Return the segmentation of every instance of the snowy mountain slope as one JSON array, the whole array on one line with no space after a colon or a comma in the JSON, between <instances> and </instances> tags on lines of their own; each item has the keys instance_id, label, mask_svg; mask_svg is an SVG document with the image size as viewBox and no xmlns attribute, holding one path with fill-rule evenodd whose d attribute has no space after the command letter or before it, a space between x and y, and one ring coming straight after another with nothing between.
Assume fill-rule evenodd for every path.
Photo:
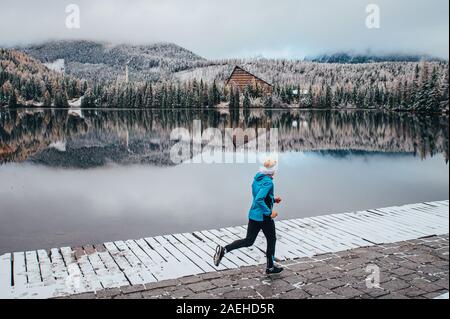
<instances>
[{"instance_id":1,"label":"snowy mountain slope","mask_svg":"<svg viewBox=\"0 0 450 319\"><path fill-rule=\"evenodd\" d=\"M204 65L206 60L190 51L171 43L158 43L147 45L115 45L107 43L81 40L71 41L56 41L20 48L20 50L36 58L45 63L52 63L63 58L65 62L65 73L90 80L108 80L115 81L119 77L123 77L125 73L125 67L128 63L130 81L158 80L162 75Z\"/></svg>"}]
</instances>

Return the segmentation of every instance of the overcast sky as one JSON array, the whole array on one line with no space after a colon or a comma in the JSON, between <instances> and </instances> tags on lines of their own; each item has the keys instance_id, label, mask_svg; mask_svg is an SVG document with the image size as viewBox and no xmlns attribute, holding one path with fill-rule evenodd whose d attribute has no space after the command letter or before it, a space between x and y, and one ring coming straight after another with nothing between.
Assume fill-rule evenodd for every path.
<instances>
[{"instance_id":1,"label":"overcast sky","mask_svg":"<svg viewBox=\"0 0 450 319\"><path fill-rule=\"evenodd\" d=\"M40 42L51 39L87 39L142 44L156 42L173 42L207 58L244 57L262 56L280 58L300 58L306 55L339 51L346 51L384 53L388 52L429 54L449 59L449 0L230 0L67 0L28 0L0 0L0 46L7 46ZM70 29L66 27L66 6L73 3L78 5L80 10L80 29ZM373 3L380 7L380 28L366 28L366 6Z\"/></svg>"}]
</instances>

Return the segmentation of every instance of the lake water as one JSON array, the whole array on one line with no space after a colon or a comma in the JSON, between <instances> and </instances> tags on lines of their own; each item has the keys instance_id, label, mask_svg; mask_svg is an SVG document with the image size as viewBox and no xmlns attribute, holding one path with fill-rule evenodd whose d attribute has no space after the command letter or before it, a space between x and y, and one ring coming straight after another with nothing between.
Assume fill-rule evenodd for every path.
<instances>
[{"instance_id":1,"label":"lake water","mask_svg":"<svg viewBox=\"0 0 450 319\"><path fill-rule=\"evenodd\" d=\"M282 219L303 217L428 201L449 199L448 155L448 117L354 111L252 110L248 112L205 110L84 110L81 115L65 111L1 110L0 116L0 252L80 245L245 224L251 200L250 186L259 164L174 164L170 157L170 150L174 143L169 136L175 127L193 129L193 120L201 120L202 128L270 128L278 128L279 170L275 178L276 193L284 199L277 209Z\"/></svg>"}]
</instances>

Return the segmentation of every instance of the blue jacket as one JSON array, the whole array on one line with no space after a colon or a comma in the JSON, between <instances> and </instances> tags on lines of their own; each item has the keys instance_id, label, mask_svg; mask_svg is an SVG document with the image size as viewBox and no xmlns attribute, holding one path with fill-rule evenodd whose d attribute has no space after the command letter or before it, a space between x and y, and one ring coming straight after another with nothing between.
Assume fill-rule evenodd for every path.
<instances>
[{"instance_id":1,"label":"blue jacket","mask_svg":"<svg viewBox=\"0 0 450 319\"><path fill-rule=\"evenodd\" d=\"M252 186L253 202L251 208L249 212L249 219L256 221L263 221L265 216L269 216L272 214L272 210L274 202L274 186L272 178L268 176L261 173L258 173L255 177Z\"/></svg>"}]
</instances>

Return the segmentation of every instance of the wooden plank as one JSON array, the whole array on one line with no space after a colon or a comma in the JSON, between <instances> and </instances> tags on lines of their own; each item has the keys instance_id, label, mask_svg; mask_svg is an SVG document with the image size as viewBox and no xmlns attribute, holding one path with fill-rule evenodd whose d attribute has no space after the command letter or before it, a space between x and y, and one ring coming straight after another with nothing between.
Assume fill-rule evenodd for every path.
<instances>
[{"instance_id":1,"label":"wooden plank","mask_svg":"<svg viewBox=\"0 0 450 319\"><path fill-rule=\"evenodd\" d=\"M0 256L0 299L5 299L10 297L12 286L12 257L10 253L7 253Z\"/></svg>"},{"instance_id":2,"label":"wooden plank","mask_svg":"<svg viewBox=\"0 0 450 319\"><path fill-rule=\"evenodd\" d=\"M205 255L205 259L209 257L212 261L215 254L216 245L210 242L206 242L198 237L197 237L190 233L184 233L183 236L192 243L197 246L204 251ZM237 265L236 265L230 261L224 256L219 267L220 270L229 269L233 269L237 267Z\"/></svg>"},{"instance_id":3,"label":"wooden plank","mask_svg":"<svg viewBox=\"0 0 450 319\"><path fill-rule=\"evenodd\" d=\"M264 251L257 247L264 244L261 233L258 237L253 247L249 247L240 249L233 252L239 256L245 256L245 258L240 258L250 265L253 265L263 263L263 257ZM233 243L234 241L243 239L247 236L247 231L246 226L241 226L239 236L223 228L221 229L214 229L209 231L217 237L219 237L224 240L229 244ZM255 253L255 251L260 251L261 253Z\"/></svg>"},{"instance_id":4,"label":"wooden plank","mask_svg":"<svg viewBox=\"0 0 450 319\"><path fill-rule=\"evenodd\" d=\"M327 237L331 239L333 238L337 241L342 245L347 247L347 249L352 249L366 244L367 243L357 237L350 236L342 231L333 227L330 227L320 219L314 217L310 217L306 219L310 223L316 226L319 232L323 232ZM293 220L294 222L298 220Z\"/></svg>"},{"instance_id":5,"label":"wooden plank","mask_svg":"<svg viewBox=\"0 0 450 319\"><path fill-rule=\"evenodd\" d=\"M105 266L108 272L113 285L117 287L129 285L130 283L127 279L123 272L121 271L119 266L116 263L110 254L102 244L103 249L100 249L100 251L98 251L98 247L95 247L98 253L99 258L101 259Z\"/></svg>"},{"instance_id":6,"label":"wooden plank","mask_svg":"<svg viewBox=\"0 0 450 319\"><path fill-rule=\"evenodd\" d=\"M67 268L67 276L64 281L65 286L68 292L75 293L77 294L92 291L92 289L88 282L89 278L83 276L80 266L77 262L77 260L75 257L75 252L69 247L61 247L60 251L62 258Z\"/></svg>"},{"instance_id":7,"label":"wooden plank","mask_svg":"<svg viewBox=\"0 0 450 319\"><path fill-rule=\"evenodd\" d=\"M137 245L135 241L131 240L128 240L124 242L139 260L142 264L143 265L149 269L151 269L156 265L154 261Z\"/></svg>"},{"instance_id":8,"label":"wooden plank","mask_svg":"<svg viewBox=\"0 0 450 319\"><path fill-rule=\"evenodd\" d=\"M137 257L128 247L123 241L116 241L114 243L118 249L122 252L124 257L127 259L131 266L133 268L137 270L137 272L142 279L142 283L148 283L155 282L156 278L148 271L142 263Z\"/></svg>"},{"instance_id":9,"label":"wooden plank","mask_svg":"<svg viewBox=\"0 0 450 319\"><path fill-rule=\"evenodd\" d=\"M379 215L365 211L361 211L351 214L358 220L362 220L365 224L369 224L375 229L386 234L391 234L399 238L406 238L411 237L411 232L405 227L397 227L393 224L397 221L392 218L386 218L386 216L380 217Z\"/></svg>"},{"instance_id":10,"label":"wooden plank","mask_svg":"<svg viewBox=\"0 0 450 319\"><path fill-rule=\"evenodd\" d=\"M276 245L276 258L286 259L286 260L300 257L304 256L302 251L300 251L298 246L294 243L288 239L288 234L285 234L282 229L280 229L278 224L276 231L277 238ZM262 231L261 231L258 236L254 247L261 251L263 255L258 255L259 258L264 257L259 263L266 263L266 254L267 242ZM241 236L245 238L247 231L247 226L236 227L241 230Z\"/></svg>"},{"instance_id":11,"label":"wooden plank","mask_svg":"<svg viewBox=\"0 0 450 319\"><path fill-rule=\"evenodd\" d=\"M296 238L302 242L304 246L308 246L310 251L314 254L321 254L332 249L329 247L325 246L325 244L319 242L314 238L310 236L308 232L303 229L299 229L295 227L295 225L291 224L286 221L279 221L279 229L283 231L293 237Z\"/></svg>"},{"instance_id":12,"label":"wooden plank","mask_svg":"<svg viewBox=\"0 0 450 319\"><path fill-rule=\"evenodd\" d=\"M212 254L215 254L215 251L217 247L217 244L205 236L200 232L194 232L192 235L199 238L204 242L211 248L212 252ZM231 255L227 254L226 254L223 259L222 261L227 265L225 266L231 269L236 268L240 267L239 266L238 263L233 262L229 257Z\"/></svg>"},{"instance_id":13,"label":"wooden plank","mask_svg":"<svg viewBox=\"0 0 450 319\"><path fill-rule=\"evenodd\" d=\"M133 268L128 261L124 256L119 250L114 243L110 242L104 244L105 247L110 254L111 257L115 262L124 274L131 285L136 285L144 283L142 279L138 274L138 270Z\"/></svg>"},{"instance_id":14,"label":"wooden plank","mask_svg":"<svg viewBox=\"0 0 450 319\"><path fill-rule=\"evenodd\" d=\"M403 234L406 238L410 238L412 239L417 238L417 229L416 225L409 224L405 224L404 220L399 219L392 215L387 217L386 215L382 216L378 215L376 211L365 211L360 213L363 216L367 216L376 221L381 226L385 229L392 231L390 232L395 232L399 234Z\"/></svg>"},{"instance_id":15,"label":"wooden plank","mask_svg":"<svg viewBox=\"0 0 450 319\"><path fill-rule=\"evenodd\" d=\"M154 263L158 265L162 263L166 262L164 259L158 252L148 245L148 243L143 239L139 239L135 241L139 246L140 248L146 252L148 256L152 259Z\"/></svg>"},{"instance_id":16,"label":"wooden plank","mask_svg":"<svg viewBox=\"0 0 450 319\"><path fill-rule=\"evenodd\" d=\"M388 217L391 222L396 222L400 225L402 225L402 229L410 229L411 233L417 236L424 236L429 235L429 232L435 230L434 224L439 222L438 220L434 221L425 221L419 218L418 218L417 214L413 215L408 212L402 212L404 213L398 211L393 208L389 209L390 210L385 209L375 210L389 214Z\"/></svg>"},{"instance_id":17,"label":"wooden plank","mask_svg":"<svg viewBox=\"0 0 450 319\"><path fill-rule=\"evenodd\" d=\"M266 242L264 237L261 231L257 237L253 246L247 248L242 250L245 254L255 260L257 264L265 263L266 259L265 255L266 249ZM245 238L247 234L247 230L245 226L239 226L235 227L230 227L221 230L229 234L233 240L237 240Z\"/></svg>"},{"instance_id":18,"label":"wooden plank","mask_svg":"<svg viewBox=\"0 0 450 319\"><path fill-rule=\"evenodd\" d=\"M359 223L355 222L353 219L348 217L341 214L337 214L335 215L331 215L327 216L330 223L332 223L335 225L339 225L339 227L345 229L350 233L355 234L359 234L363 239L368 240L373 243L383 243L387 242L391 239L384 236L380 236L379 232L375 231L369 224L368 226L361 222Z\"/></svg>"},{"instance_id":19,"label":"wooden plank","mask_svg":"<svg viewBox=\"0 0 450 319\"><path fill-rule=\"evenodd\" d=\"M180 277L178 268L180 268L179 265L174 265L170 262L166 262L158 253L149 246L145 240L141 239L135 241L136 247L132 250L140 250L147 255L148 260L146 262L149 266L152 274L158 281L172 279Z\"/></svg>"},{"instance_id":20,"label":"wooden plank","mask_svg":"<svg viewBox=\"0 0 450 319\"><path fill-rule=\"evenodd\" d=\"M260 264L265 262L265 249L260 247L266 247L265 242L260 232L253 246L241 249L242 254L243 253L254 261L254 264ZM244 225L240 227L221 228L219 231L227 235L230 239L235 240L240 240L245 238L247 233Z\"/></svg>"},{"instance_id":21,"label":"wooden plank","mask_svg":"<svg viewBox=\"0 0 450 319\"><path fill-rule=\"evenodd\" d=\"M348 222L344 220L337 218L336 219L336 215L327 215L326 222L330 227L338 229L352 236L358 237L365 241L374 244L376 240L377 241L383 242L377 238L379 237L373 238L375 236L367 236L368 234L363 230L351 226L350 227Z\"/></svg>"},{"instance_id":22,"label":"wooden plank","mask_svg":"<svg viewBox=\"0 0 450 319\"><path fill-rule=\"evenodd\" d=\"M225 270L227 268L222 265L215 267L213 260L213 254L209 254L205 252L203 245L205 244L198 240L195 244L188 239L185 234L174 234L170 236L165 236L165 238L172 242L171 238L173 238L183 245L185 248L184 250L179 244L178 247L179 249L182 248L182 252L186 252L185 255L191 259L189 256L196 260L196 264L201 261L201 262L206 264L203 266L208 266L209 269L213 269L209 271ZM206 272L210 272L208 271L202 267Z\"/></svg>"},{"instance_id":23,"label":"wooden plank","mask_svg":"<svg viewBox=\"0 0 450 319\"><path fill-rule=\"evenodd\" d=\"M47 252L44 250L38 250L37 252L38 256L40 271L44 284L53 284L55 281L55 277L54 279L51 267L51 262Z\"/></svg>"},{"instance_id":24,"label":"wooden plank","mask_svg":"<svg viewBox=\"0 0 450 319\"><path fill-rule=\"evenodd\" d=\"M339 214L340 218L347 220L351 224L355 225L355 227L359 226L360 227L366 227L367 231L373 234L377 234L377 236L383 236L382 242L386 242L386 240L393 241L401 241L404 237L397 233L392 234L388 230L384 228L374 221L372 219L371 221L366 218L359 217L354 211L353 213L349 213Z\"/></svg>"},{"instance_id":25,"label":"wooden plank","mask_svg":"<svg viewBox=\"0 0 450 319\"><path fill-rule=\"evenodd\" d=\"M400 207L394 207L392 208L382 209L390 211L398 216L412 216L412 217L420 220L424 223L428 225L436 225L437 222L438 226L442 221L447 221L447 225L449 220L445 218L449 215L448 209L446 212L440 212L436 210L428 212L424 212L415 208L407 209Z\"/></svg>"},{"instance_id":26,"label":"wooden plank","mask_svg":"<svg viewBox=\"0 0 450 319\"><path fill-rule=\"evenodd\" d=\"M397 217L404 218L408 216L412 217L416 221L426 225L432 225L440 221L443 217L438 216L433 212L425 212L421 210L416 211L416 208L405 209L401 208L391 207L393 208L381 209L375 209L371 211L375 211L382 212L386 215L390 217Z\"/></svg>"},{"instance_id":27,"label":"wooden plank","mask_svg":"<svg viewBox=\"0 0 450 319\"><path fill-rule=\"evenodd\" d=\"M328 222L328 220L317 217L314 217L314 220L318 223L322 225L327 231L328 232L332 234L336 234L337 237L341 238L342 241L353 245L356 247L364 247L373 244L358 236L357 236L337 227L336 227Z\"/></svg>"},{"instance_id":28,"label":"wooden plank","mask_svg":"<svg viewBox=\"0 0 450 319\"><path fill-rule=\"evenodd\" d=\"M287 245L294 245L295 249L298 253L298 256L301 257L312 256L314 253L310 245L306 243L302 237L292 232L284 225L280 224L280 221L277 221L277 237L283 241L285 241Z\"/></svg>"},{"instance_id":29,"label":"wooden plank","mask_svg":"<svg viewBox=\"0 0 450 319\"><path fill-rule=\"evenodd\" d=\"M33 284L41 283L42 281L40 273L40 270L36 251L27 251L25 254L26 265L27 271L27 277L28 283Z\"/></svg>"},{"instance_id":30,"label":"wooden plank","mask_svg":"<svg viewBox=\"0 0 450 319\"><path fill-rule=\"evenodd\" d=\"M348 213L346 214L331 215L330 218L335 218L345 223L347 227L353 228L357 228L359 230L363 231L366 237L370 237L373 241L377 241L379 243L383 243L393 241L397 236L393 236L387 232L383 231L377 227L376 223L367 223L367 221L354 217L356 216L352 213Z\"/></svg>"},{"instance_id":31,"label":"wooden plank","mask_svg":"<svg viewBox=\"0 0 450 319\"><path fill-rule=\"evenodd\" d=\"M189 251L180 246L179 242L172 240L170 236L157 236L153 238L162 245L176 258L186 267L192 268L193 274L199 274L207 272L214 271L214 269L208 265L203 261Z\"/></svg>"},{"instance_id":32,"label":"wooden plank","mask_svg":"<svg viewBox=\"0 0 450 319\"><path fill-rule=\"evenodd\" d=\"M213 242L215 246L216 245L220 245L224 247L228 244L208 231L202 231L193 233L197 236L201 237L203 240ZM235 251L234 252L230 252L226 254L226 258L227 258L232 262L240 267L249 265L250 264L242 259L245 258L249 258L243 254L243 258L240 256L243 252Z\"/></svg>"},{"instance_id":33,"label":"wooden plank","mask_svg":"<svg viewBox=\"0 0 450 319\"><path fill-rule=\"evenodd\" d=\"M347 233L341 230L331 226L326 223L326 220L324 220L319 216L317 217L310 217L309 219L310 221L315 223L320 227L323 232L327 233L330 237L333 236L337 238L342 242L347 244L352 247L358 247L367 245L367 242L355 236L351 236Z\"/></svg>"},{"instance_id":34,"label":"wooden plank","mask_svg":"<svg viewBox=\"0 0 450 319\"><path fill-rule=\"evenodd\" d=\"M85 254L77 258L77 262L80 267L81 271L83 275L86 279L88 284L92 291L97 291L101 290L105 288L100 281L88 257L89 256Z\"/></svg>"},{"instance_id":35,"label":"wooden plank","mask_svg":"<svg viewBox=\"0 0 450 319\"><path fill-rule=\"evenodd\" d=\"M280 221L280 225L285 225L290 226L289 231L296 234L306 239L310 244L312 246L325 252L328 251L340 251L338 249L342 250L346 248L337 245L336 241L333 242L328 239L317 232L309 229L310 226L304 223L299 221L289 220L284 221Z\"/></svg>"},{"instance_id":36,"label":"wooden plank","mask_svg":"<svg viewBox=\"0 0 450 319\"><path fill-rule=\"evenodd\" d=\"M332 243L337 249L344 250L352 249L358 246L348 241L348 236L343 236L338 232L333 229L325 228L323 225L312 218L304 218L303 220L295 219L291 220L291 222L300 226L300 227L304 227L314 229L314 233L317 234L319 239L324 238L328 243Z\"/></svg>"},{"instance_id":37,"label":"wooden plank","mask_svg":"<svg viewBox=\"0 0 450 319\"><path fill-rule=\"evenodd\" d=\"M240 267L245 266L249 266L254 265L255 261L239 250L235 250L235 251L227 253L227 257L232 261L240 266ZM217 230L210 230L208 231L202 231L201 233L214 242L219 245L224 247L233 242L231 239Z\"/></svg>"},{"instance_id":38,"label":"wooden plank","mask_svg":"<svg viewBox=\"0 0 450 319\"><path fill-rule=\"evenodd\" d=\"M64 280L66 279L68 275L68 271L63 259L63 258L58 249L54 248L50 250L50 256L51 262L52 272L56 280Z\"/></svg>"},{"instance_id":39,"label":"wooden plank","mask_svg":"<svg viewBox=\"0 0 450 319\"><path fill-rule=\"evenodd\" d=\"M155 276L158 281L178 278L186 275L186 270L182 267L178 261L174 259L170 259L166 261L157 250L153 249L144 239L140 239L135 241L138 246L147 254L155 265L151 272Z\"/></svg>"},{"instance_id":40,"label":"wooden plank","mask_svg":"<svg viewBox=\"0 0 450 319\"><path fill-rule=\"evenodd\" d=\"M149 237L144 239L149 246L159 254L166 262L161 263L169 273L168 276L171 277L182 277L187 276L193 272L190 265L184 268L183 264L170 253L169 253L167 249L153 238Z\"/></svg>"},{"instance_id":41,"label":"wooden plank","mask_svg":"<svg viewBox=\"0 0 450 319\"><path fill-rule=\"evenodd\" d=\"M127 240L125 243L133 254L138 258L141 263L141 268L143 268L144 275L142 276L144 280L144 283L150 283L158 281L154 273L160 270L156 267L156 265L150 257L132 240Z\"/></svg>"},{"instance_id":42,"label":"wooden plank","mask_svg":"<svg viewBox=\"0 0 450 319\"><path fill-rule=\"evenodd\" d=\"M13 253L13 274L14 286L17 287L21 287L26 286L27 282L26 265L25 260L25 256L24 252L17 252Z\"/></svg>"},{"instance_id":43,"label":"wooden plank","mask_svg":"<svg viewBox=\"0 0 450 319\"><path fill-rule=\"evenodd\" d=\"M86 254L90 264L91 264L96 276L104 288L115 288L120 287L121 283L116 281L114 275L109 272L105 265L92 245L83 246L83 247L87 254Z\"/></svg>"}]
</instances>

